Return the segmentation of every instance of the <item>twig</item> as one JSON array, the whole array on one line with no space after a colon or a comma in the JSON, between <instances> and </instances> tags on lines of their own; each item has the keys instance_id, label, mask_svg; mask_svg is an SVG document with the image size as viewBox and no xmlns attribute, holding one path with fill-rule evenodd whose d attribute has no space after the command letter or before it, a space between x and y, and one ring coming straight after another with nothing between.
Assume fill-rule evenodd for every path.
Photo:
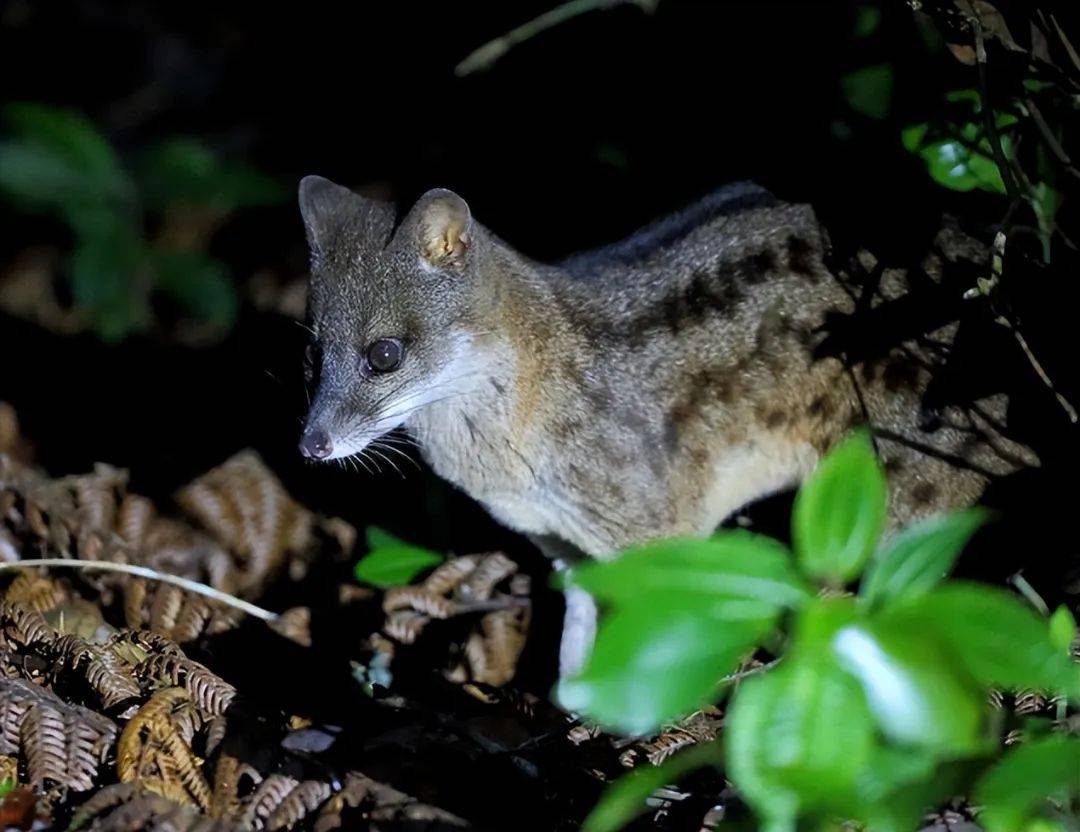
<instances>
[{"instance_id":1,"label":"twig","mask_svg":"<svg viewBox=\"0 0 1080 832\"><path fill-rule=\"evenodd\" d=\"M1075 177L1080 178L1080 170L1073 164L1072 160L1052 131L1032 98L1026 97L1024 102L1046 145L1068 173Z\"/></svg>"},{"instance_id":2,"label":"twig","mask_svg":"<svg viewBox=\"0 0 1080 832\"><path fill-rule=\"evenodd\" d=\"M460 77L487 69L515 46L549 29L590 11L609 8L624 4L637 6L647 13L653 12L660 0L570 0L565 3L552 9L496 38L478 48L461 61L454 69L455 75Z\"/></svg>"},{"instance_id":3,"label":"twig","mask_svg":"<svg viewBox=\"0 0 1080 832\"><path fill-rule=\"evenodd\" d=\"M746 678L754 676L767 671L776 666L780 661L780 659L776 659L765 664L745 670L732 673L725 676L720 679L720 684L738 683Z\"/></svg>"},{"instance_id":4,"label":"twig","mask_svg":"<svg viewBox=\"0 0 1080 832\"><path fill-rule=\"evenodd\" d=\"M1018 181L1014 178L1015 173L1003 149L995 120L994 113L989 94L986 48L982 28L977 18L972 18L972 24L976 40L976 59L979 81L979 94L984 125L994 158L1009 197L1013 200L1021 197Z\"/></svg>"},{"instance_id":5,"label":"twig","mask_svg":"<svg viewBox=\"0 0 1080 832\"><path fill-rule=\"evenodd\" d=\"M1017 589L1042 615L1047 616L1050 614L1049 608L1041 596L1023 576L1021 572L1017 572L1009 580Z\"/></svg>"},{"instance_id":6,"label":"twig","mask_svg":"<svg viewBox=\"0 0 1080 832\"><path fill-rule=\"evenodd\" d=\"M279 620L280 616L248 602L204 584L181 577L140 566L106 561L96 561L62 558L49 558L47 559L29 559L4 563L0 563L0 572L28 568L44 567L55 568L69 568L123 573L178 586L187 591L202 595L242 611L249 615L271 623Z\"/></svg>"},{"instance_id":7,"label":"twig","mask_svg":"<svg viewBox=\"0 0 1080 832\"><path fill-rule=\"evenodd\" d=\"M1012 332L1019 345L1037 374L1046 387L1052 392L1072 424L1078 424L1078 413L1076 408L1058 391L1029 346L1023 335L1012 322L1003 316L998 316L996 320L1000 325L1004 326Z\"/></svg>"}]
</instances>

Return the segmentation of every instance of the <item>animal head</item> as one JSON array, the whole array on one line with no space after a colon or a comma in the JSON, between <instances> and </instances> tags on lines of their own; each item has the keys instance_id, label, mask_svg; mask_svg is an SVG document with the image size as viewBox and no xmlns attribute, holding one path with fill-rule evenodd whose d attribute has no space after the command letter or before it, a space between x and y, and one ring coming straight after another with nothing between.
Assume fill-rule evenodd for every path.
<instances>
[{"instance_id":1,"label":"animal head","mask_svg":"<svg viewBox=\"0 0 1080 832\"><path fill-rule=\"evenodd\" d=\"M465 201L449 190L431 190L423 196L399 223L392 204L363 197L322 177L306 176L300 184L299 202L312 254L309 314L312 338L306 359L309 383L318 383L299 448L309 458L324 460L343 458L358 453L378 437L402 425L421 408L460 392L474 359L469 317L482 240Z\"/></svg>"}]
</instances>

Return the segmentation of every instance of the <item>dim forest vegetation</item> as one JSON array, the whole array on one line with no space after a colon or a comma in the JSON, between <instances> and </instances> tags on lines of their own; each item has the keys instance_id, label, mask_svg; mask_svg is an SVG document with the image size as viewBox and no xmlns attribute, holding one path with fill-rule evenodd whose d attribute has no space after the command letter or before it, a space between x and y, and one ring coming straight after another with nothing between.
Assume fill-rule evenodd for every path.
<instances>
[{"instance_id":1,"label":"dim forest vegetation","mask_svg":"<svg viewBox=\"0 0 1080 832\"><path fill-rule=\"evenodd\" d=\"M288 9L10 0L0 13L0 429L0 814L6 829L131 830L800 830L1080 832L1080 548L1074 523L1080 398L1074 338L1080 288L1080 11L1053 0L847 0L799 4L620 0L343 8L329 2ZM977 504L895 523L896 467L880 448L895 437L853 419L799 487L741 509L710 537L655 539L557 572L538 548L432 472L414 438L399 430L342 465L311 465L296 449L312 395L310 261L295 190L302 176L318 171L373 199L409 206L430 187L449 186L511 246L545 263L609 242L730 182L753 180L784 201L812 205L827 235L823 266L845 286L851 309L826 316L815 354L871 384L900 388L896 356L931 356L932 378L920 395L920 428L930 437L958 407L1002 428L1039 463L993 479ZM595 642L583 665L558 674L564 596L590 595L600 608ZM468 225L438 240L450 259L469 247ZM1007 390L1008 413L980 411L977 403ZM965 445L948 464L976 470Z\"/></svg>"}]
</instances>

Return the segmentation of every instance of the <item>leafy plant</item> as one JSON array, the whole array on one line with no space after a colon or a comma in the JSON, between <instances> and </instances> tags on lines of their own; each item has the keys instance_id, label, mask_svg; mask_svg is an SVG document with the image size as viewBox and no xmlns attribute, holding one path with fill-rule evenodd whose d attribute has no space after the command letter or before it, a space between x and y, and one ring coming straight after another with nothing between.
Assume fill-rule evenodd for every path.
<instances>
[{"instance_id":1,"label":"leafy plant","mask_svg":"<svg viewBox=\"0 0 1080 832\"><path fill-rule=\"evenodd\" d=\"M379 528L371 526L366 530L366 540L369 551L355 566L354 575L360 581L384 588L409 584L421 571L441 563L445 558L439 553L407 543Z\"/></svg>"},{"instance_id":2,"label":"leafy plant","mask_svg":"<svg viewBox=\"0 0 1080 832\"><path fill-rule=\"evenodd\" d=\"M75 112L32 103L14 103L2 108L6 137L0 143L0 194L25 211L55 216L70 228L75 242L66 268L74 303L102 339L114 341L149 327L153 318L151 300L156 294L171 299L189 318L217 333L227 330L236 316L237 295L226 266L205 251L212 235L232 212L243 207L276 203L286 196L280 185L246 164L224 160L197 139L173 138L147 149L132 166L126 166L113 146L91 121ZM152 239L146 234L148 213L159 220L159 229Z\"/></svg>"},{"instance_id":3,"label":"leafy plant","mask_svg":"<svg viewBox=\"0 0 1080 832\"><path fill-rule=\"evenodd\" d=\"M902 131L902 141L905 149L922 157L933 180L946 188L959 191L983 190L1002 194L1006 193L1006 187L994 158L994 152L981 115L982 105L979 95L974 89L955 91L946 95L950 115L945 121L911 125ZM999 113L994 116L996 129L1001 132L1016 124L1018 119L1010 113ZM1013 138L1005 132L1000 138L1003 153L1009 158L1013 152Z\"/></svg>"},{"instance_id":4,"label":"leafy plant","mask_svg":"<svg viewBox=\"0 0 1080 832\"><path fill-rule=\"evenodd\" d=\"M722 531L711 539L662 541L630 551L611 562L585 565L570 573L569 582L592 593L605 609L592 655L580 674L559 684L561 704L614 731L648 732L732 691L724 735L723 762L728 777L768 830L793 830L798 821L856 820L875 830L909 830L934 802L959 792L978 796L988 830L1018 829L1045 812L1045 796L1080 789L1075 767L1080 739L1053 735L998 757L1002 745L985 703L989 686L1035 688L1080 698L1080 670L1067 651L1077 631L1071 614L1061 609L1049 621L1002 588L945 578L968 539L989 517L979 508L927 519L883 539L888 489L867 432L856 432L827 456L797 496L792 517L794 552L773 539L741 531ZM710 748L676 756L666 767L634 774L613 786L586 823L588 832L615 830L636 813L651 790L693 768L719 763L719 750ZM782 645L776 664L737 674L743 658L761 644ZM858 579L857 594L836 593Z\"/></svg>"}]
</instances>

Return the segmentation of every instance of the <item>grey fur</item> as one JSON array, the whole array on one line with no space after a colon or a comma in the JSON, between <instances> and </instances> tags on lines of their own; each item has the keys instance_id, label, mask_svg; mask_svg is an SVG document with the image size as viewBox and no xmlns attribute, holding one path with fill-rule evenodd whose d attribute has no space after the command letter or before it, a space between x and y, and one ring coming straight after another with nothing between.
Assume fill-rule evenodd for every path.
<instances>
[{"instance_id":1,"label":"grey fur","mask_svg":"<svg viewBox=\"0 0 1080 832\"><path fill-rule=\"evenodd\" d=\"M395 227L395 209L310 176L301 188L301 206L312 247L311 321L322 356L319 388L307 422L328 431L339 455L359 452L379 435L401 424L415 437L434 470L484 504L501 523L525 533L560 540L594 557L609 557L628 545L663 536L707 534L740 506L803 480L823 453L855 424L869 419L893 481L891 512L894 522L977 500L989 477L1038 463L1031 453L1000 435L1005 400L995 396L973 408L946 408L940 429L920 429L921 401L937 358L912 341L878 361L847 367L837 358L816 355L828 314L853 312L853 294L822 262L827 243L810 207L783 203L752 184L733 185L615 245L553 265L537 263L511 248L473 219L462 199L443 190L427 194ZM406 360L399 371L375 377L362 373L363 351L373 339L390 335L406 342ZM953 239L952 256L980 258L979 249ZM904 284L904 272L889 272L884 287ZM948 344L954 331L949 326L931 335Z\"/></svg>"}]
</instances>

